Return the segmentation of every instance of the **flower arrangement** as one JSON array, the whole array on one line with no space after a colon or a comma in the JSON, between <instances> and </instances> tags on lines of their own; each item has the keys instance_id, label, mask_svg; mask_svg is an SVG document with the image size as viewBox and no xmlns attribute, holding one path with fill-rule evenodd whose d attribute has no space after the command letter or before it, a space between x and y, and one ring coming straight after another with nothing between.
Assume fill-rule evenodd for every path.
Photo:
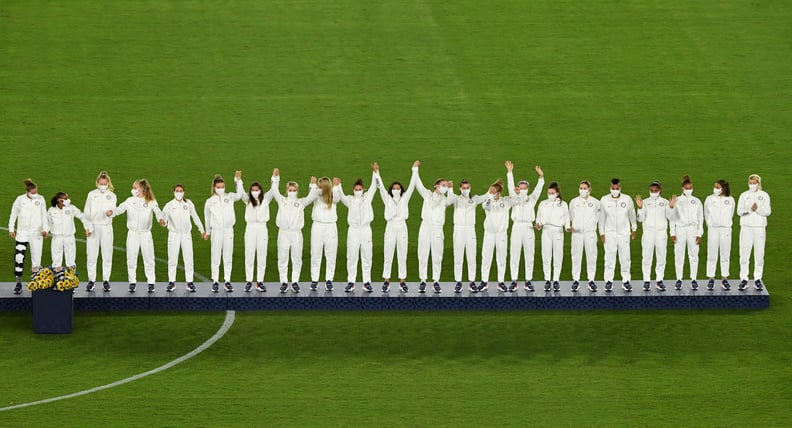
<instances>
[{"instance_id":1,"label":"flower arrangement","mask_svg":"<svg viewBox=\"0 0 792 428\"><path fill-rule=\"evenodd\" d=\"M30 281L27 285L27 289L32 292L38 290L48 289L54 287L59 291L65 291L77 288L79 284L79 280L76 274L76 268L72 266L65 269L61 268L54 269L50 267L44 267L34 272Z\"/></svg>"}]
</instances>

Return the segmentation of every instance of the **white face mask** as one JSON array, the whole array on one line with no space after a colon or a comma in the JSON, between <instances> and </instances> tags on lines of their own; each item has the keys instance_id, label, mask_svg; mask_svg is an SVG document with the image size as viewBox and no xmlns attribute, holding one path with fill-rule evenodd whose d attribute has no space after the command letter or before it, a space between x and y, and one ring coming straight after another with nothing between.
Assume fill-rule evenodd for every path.
<instances>
[{"instance_id":1,"label":"white face mask","mask_svg":"<svg viewBox=\"0 0 792 428\"><path fill-rule=\"evenodd\" d=\"M469 197L470 195L470 189L461 189L460 191L463 196L465 197Z\"/></svg>"},{"instance_id":2,"label":"white face mask","mask_svg":"<svg viewBox=\"0 0 792 428\"><path fill-rule=\"evenodd\" d=\"M658 192L650 192L650 198L653 199L657 199L660 195L660 193Z\"/></svg>"},{"instance_id":3,"label":"white face mask","mask_svg":"<svg viewBox=\"0 0 792 428\"><path fill-rule=\"evenodd\" d=\"M758 184L749 184L748 186L751 191L756 191L758 188Z\"/></svg>"},{"instance_id":4,"label":"white face mask","mask_svg":"<svg viewBox=\"0 0 792 428\"><path fill-rule=\"evenodd\" d=\"M395 198L399 198L401 195L401 189L392 189L392 196Z\"/></svg>"},{"instance_id":5,"label":"white face mask","mask_svg":"<svg viewBox=\"0 0 792 428\"><path fill-rule=\"evenodd\" d=\"M438 188L440 192L440 194L446 194L448 191L448 187L446 185L442 185Z\"/></svg>"},{"instance_id":6,"label":"white face mask","mask_svg":"<svg viewBox=\"0 0 792 428\"><path fill-rule=\"evenodd\" d=\"M354 190L353 192L355 197L362 197L363 193L363 191L361 190Z\"/></svg>"},{"instance_id":7,"label":"white face mask","mask_svg":"<svg viewBox=\"0 0 792 428\"><path fill-rule=\"evenodd\" d=\"M215 188L215 190L216 194L220 196L224 195L225 191L225 188Z\"/></svg>"},{"instance_id":8,"label":"white face mask","mask_svg":"<svg viewBox=\"0 0 792 428\"><path fill-rule=\"evenodd\" d=\"M688 197L692 196L693 191L692 187L691 189L683 189L683 195Z\"/></svg>"},{"instance_id":9,"label":"white face mask","mask_svg":"<svg viewBox=\"0 0 792 428\"><path fill-rule=\"evenodd\" d=\"M287 194L288 198L292 199L296 199L297 197L297 192L295 191L288 191Z\"/></svg>"},{"instance_id":10,"label":"white face mask","mask_svg":"<svg viewBox=\"0 0 792 428\"><path fill-rule=\"evenodd\" d=\"M261 194L261 191L251 191L251 195L253 198L258 199Z\"/></svg>"},{"instance_id":11,"label":"white face mask","mask_svg":"<svg viewBox=\"0 0 792 428\"><path fill-rule=\"evenodd\" d=\"M181 201L182 200L184 196L184 192L174 192L174 198L179 201Z\"/></svg>"},{"instance_id":12,"label":"white face mask","mask_svg":"<svg viewBox=\"0 0 792 428\"><path fill-rule=\"evenodd\" d=\"M139 194L140 193L138 189L134 188L131 190L131 194L133 197L137 197Z\"/></svg>"},{"instance_id":13,"label":"white face mask","mask_svg":"<svg viewBox=\"0 0 792 428\"><path fill-rule=\"evenodd\" d=\"M527 195L528 193L528 189L520 189L519 192L520 195L523 196Z\"/></svg>"},{"instance_id":14,"label":"white face mask","mask_svg":"<svg viewBox=\"0 0 792 428\"><path fill-rule=\"evenodd\" d=\"M722 189L720 188L713 188L713 194L717 196L720 196L722 192Z\"/></svg>"},{"instance_id":15,"label":"white face mask","mask_svg":"<svg viewBox=\"0 0 792 428\"><path fill-rule=\"evenodd\" d=\"M611 189L610 192L611 196L615 198L619 197L620 195L620 189Z\"/></svg>"},{"instance_id":16,"label":"white face mask","mask_svg":"<svg viewBox=\"0 0 792 428\"><path fill-rule=\"evenodd\" d=\"M70 206L71 204L71 203L70 199L65 199L67 200L63 200L63 206L66 207Z\"/></svg>"},{"instance_id":17,"label":"white face mask","mask_svg":"<svg viewBox=\"0 0 792 428\"><path fill-rule=\"evenodd\" d=\"M99 192L103 192L107 191L109 186L107 185L98 185L97 188L101 191Z\"/></svg>"},{"instance_id":18,"label":"white face mask","mask_svg":"<svg viewBox=\"0 0 792 428\"><path fill-rule=\"evenodd\" d=\"M590 192L586 189L579 189L579 193L581 197L585 198L588 197L589 193Z\"/></svg>"},{"instance_id":19,"label":"white face mask","mask_svg":"<svg viewBox=\"0 0 792 428\"><path fill-rule=\"evenodd\" d=\"M557 194L553 193L552 194L548 194L547 197L549 201L553 201L556 200L557 196Z\"/></svg>"}]
</instances>

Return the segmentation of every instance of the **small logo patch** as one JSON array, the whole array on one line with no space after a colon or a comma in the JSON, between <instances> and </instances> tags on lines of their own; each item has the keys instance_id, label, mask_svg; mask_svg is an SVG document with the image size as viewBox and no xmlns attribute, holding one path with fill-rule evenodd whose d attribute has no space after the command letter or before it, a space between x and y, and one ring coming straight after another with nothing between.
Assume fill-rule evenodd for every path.
<instances>
[{"instance_id":1,"label":"small logo patch","mask_svg":"<svg viewBox=\"0 0 792 428\"><path fill-rule=\"evenodd\" d=\"M621 202L620 205L622 208L626 208L626 204L627 206L626 202Z\"/></svg>"}]
</instances>

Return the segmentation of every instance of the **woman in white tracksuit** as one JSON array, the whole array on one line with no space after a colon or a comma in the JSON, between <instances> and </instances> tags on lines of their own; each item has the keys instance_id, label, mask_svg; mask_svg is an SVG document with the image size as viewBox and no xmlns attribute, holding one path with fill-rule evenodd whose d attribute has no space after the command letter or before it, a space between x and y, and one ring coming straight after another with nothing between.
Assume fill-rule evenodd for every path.
<instances>
[{"instance_id":1,"label":"woman in white tracksuit","mask_svg":"<svg viewBox=\"0 0 792 428\"><path fill-rule=\"evenodd\" d=\"M333 290L333 281L336 265L338 242L337 217L337 208L338 198L334 196L333 185L329 177L320 177L316 184L320 196L314 200L312 211L311 244L310 254L311 258L311 290L315 292L320 278L323 253L325 260L325 284L327 292Z\"/></svg>"},{"instance_id":2,"label":"woman in white tracksuit","mask_svg":"<svg viewBox=\"0 0 792 428\"><path fill-rule=\"evenodd\" d=\"M535 219L535 206L543 189L544 183L543 170L537 165L534 170L540 175L533 192L529 193L529 181L522 180L515 186L512 162L506 161L507 173L507 185L510 197L521 196L520 203L514 206L511 211L512 224L510 240L510 271L512 280L511 287L517 286L520 268L520 258L524 254L525 277L524 286L528 291L533 291L532 279L534 266L535 240L534 227L533 223Z\"/></svg>"},{"instance_id":3,"label":"woman in white tracksuit","mask_svg":"<svg viewBox=\"0 0 792 428\"><path fill-rule=\"evenodd\" d=\"M598 226L600 238L604 245L604 276L606 293L612 292L617 256L619 261L622 280L622 288L627 292L631 292L631 264L630 241L635 239L637 227L636 216L632 200L628 195L621 193L621 181L617 178L612 178L610 185L609 193L600 199L601 208Z\"/></svg>"},{"instance_id":4,"label":"woman in white tracksuit","mask_svg":"<svg viewBox=\"0 0 792 428\"><path fill-rule=\"evenodd\" d=\"M661 196L662 189L660 183L656 181L649 185L650 198L644 201L640 195L636 195L635 200L638 208L637 221L643 224L642 245L642 263L643 285L644 291L649 291L650 285L653 256L656 256L656 266L655 270L656 280L656 288L660 291L665 291L664 276L666 262L669 221L672 217L672 211L668 200Z\"/></svg>"},{"instance_id":5,"label":"woman in white tracksuit","mask_svg":"<svg viewBox=\"0 0 792 428\"><path fill-rule=\"evenodd\" d=\"M539 204L536 220L536 229L543 231L541 236L543 270L545 281L544 291L550 291L552 282L552 290L556 292L560 291L559 281L563 262L564 232L571 229L568 204L563 199L557 182L553 182L548 185L547 198Z\"/></svg>"},{"instance_id":6,"label":"woman in white tracksuit","mask_svg":"<svg viewBox=\"0 0 792 428\"><path fill-rule=\"evenodd\" d=\"M379 188L384 207L384 217L386 221L386 226L384 236L384 253L383 276L384 282L382 288L382 292L388 292L390 288L390 282L394 253L397 255L399 286L402 292L407 292L408 288L405 281L407 273L408 230L406 221L409 217L409 203L415 188L415 177L417 173L417 167L421 163L417 161L413 164L412 177L406 191L400 182L394 181L387 190L381 184ZM377 176L380 183L384 183L378 170Z\"/></svg>"},{"instance_id":7,"label":"woman in white tracksuit","mask_svg":"<svg viewBox=\"0 0 792 428\"><path fill-rule=\"evenodd\" d=\"M597 228L601 207L600 201L591 196L591 184L587 179L579 183L579 196L571 200L569 204L569 209L571 228L571 254L573 283L571 289L574 293L578 291L581 275L583 254L585 249L588 285L589 291L596 292L597 288L595 277L598 253L597 240Z\"/></svg>"},{"instance_id":8,"label":"woman in white tracksuit","mask_svg":"<svg viewBox=\"0 0 792 428\"><path fill-rule=\"evenodd\" d=\"M707 250L706 273L708 280L707 290L714 290L716 268L720 257L721 286L726 290L731 289L728 280L730 265L731 241L733 221L736 206L735 199L731 196L729 183L723 179L714 183L713 193L705 199L704 208L704 219L707 226Z\"/></svg>"},{"instance_id":9,"label":"woman in white tracksuit","mask_svg":"<svg viewBox=\"0 0 792 428\"><path fill-rule=\"evenodd\" d=\"M694 291L698 289L697 277L699 256L699 246L703 235L704 219L703 206L700 200L693 195L693 186L689 176L684 176L682 182L682 195L678 197L672 196L669 202L672 209L672 219L670 223L670 236L674 243L676 280L675 289L681 291L684 269L685 254L686 250L688 255L691 281L691 287Z\"/></svg>"},{"instance_id":10,"label":"woman in white tracksuit","mask_svg":"<svg viewBox=\"0 0 792 428\"><path fill-rule=\"evenodd\" d=\"M155 260L153 240L151 232L152 218L154 215L163 227L165 223L148 181L144 179L134 181L131 196L114 209L106 212L107 217L115 217L124 213L127 213L127 224L128 232L126 242L127 264L129 287L129 292L134 293L136 289L136 277L138 253L142 255L144 270L148 285L148 293L155 292Z\"/></svg>"},{"instance_id":11,"label":"woman in white tracksuit","mask_svg":"<svg viewBox=\"0 0 792 428\"><path fill-rule=\"evenodd\" d=\"M763 290L762 276L763 274L767 219L771 214L771 203L769 195L761 189L761 176L751 174L748 183L749 189L740 195L737 207L737 213L740 217L740 235L739 239L740 261L740 277L741 281L739 287L741 291L746 289L748 285L750 256L752 251L754 256L754 287L758 290Z\"/></svg>"},{"instance_id":12,"label":"woman in white tracksuit","mask_svg":"<svg viewBox=\"0 0 792 428\"><path fill-rule=\"evenodd\" d=\"M168 281L167 292L172 292L175 285L179 253L182 253L187 291L192 292L197 291L194 282L194 266L192 232L192 222L196 225L203 239L207 239L204 227L192 201L185 198L185 187L181 184L176 184L173 189L174 198L165 205L162 211L165 222L168 229Z\"/></svg>"},{"instance_id":13,"label":"woman in white tracksuit","mask_svg":"<svg viewBox=\"0 0 792 428\"><path fill-rule=\"evenodd\" d=\"M280 179L278 168L273 171L273 185L276 190L273 194L273 198L278 205L278 211L276 217L276 226L278 227L277 248L279 278L281 283L280 292L286 293L289 285L288 276L288 265L290 257L292 264L292 278L291 285L293 293L298 293L300 290L298 282L302 266L303 237L302 232L304 225L304 210L318 198L318 191L311 185L308 196L304 198L298 198L298 185L295 181L287 183L287 197L282 196L277 190ZM316 184L316 177L311 177L311 184Z\"/></svg>"},{"instance_id":14,"label":"woman in white tracksuit","mask_svg":"<svg viewBox=\"0 0 792 428\"><path fill-rule=\"evenodd\" d=\"M473 283L469 288L472 293L485 290L488 286L489 277L494 251L497 268L498 289L503 292L515 292L518 284L513 284L507 288L505 284L507 248L508 237L507 233L509 222L509 215L511 207L520 203L525 196L503 197L503 180L498 180L489 186L489 190L482 205L485 213L483 242L481 251L482 255L481 276L481 283L477 289Z\"/></svg>"},{"instance_id":15,"label":"woman in white tracksuit","mask_svg":"<svg viewBox=\"0 0 792 428\"><path fill-rule=\"evenodd\" d=\"M32 270L37 270L41 265L41 259L43 247L43 239L48 236L49 224L47 217L46 201L38 192L37 185L27 178L24 182L26 189L26 193L17 197L12 205L8 228L10 237L15 240L14 271L16 279L15 294L20 294L22 290L21 278L24 272L24 265L28 246L30 249L32 266Z\"/></svg>"},{"instance_id":16,"label":"woman in white tracksuit","mask_svg":"<svg viewBox=\"0 0 792 428\"><path fill-rule=\"evenodd\" d=\"M487 199L488 195L471 195L471 184L466 178L460 182L460 196L453 194L453 188L449 187L449 196L454 207L453 222L453 237L455 293L460 293L462 289L463 269L465 254L467 257L469 289L475 289L475 278L477 267L476 259L477 255L476 214L477 207Z\"/></svg>"},{"instance_id":17,"label":"woman in white tracksuit","mask_svg":"<svg viewBox=\"0 0 792 428\"><path fill-rule=\"evenodd\" d=\"M67 193L59 192L51 199L51 207L47 212L50 234L52 238L51 251L53 267L57 270L63 266L64 258L66 267L74 267L76 264L76 242L75 235L76 231L74 219L77 218L82 222L87 237L91 235L91 224L83 213L75 206L72 205Z\"/></svg>"},{"instance_id":18,"label":"woman in white tracksuit","mask_svg":"<svg viewBox=\"0 0 792 428\"><path fill-rule=\"evenodd\" d=\"M210 238L211 252L211 262L212 292L218 293L220 277L219 273L221 257L224 265L224 288L226 292L232 292L233 288L231 282L232 262L234 243L234 227L236 220L234 203L242 198L241 193L226 193L225 182L220 175L216 175L212 184L212 194L205 203L204 210L204 219L207 234ZM236 171L234 181L241 183L241 171Z\"/></svg>"},{"instance_id":19,"label":"woman in white tracksuit","mask_svg":"<svg viewBox=\"0 0 792 428\"><path fill-rule=\"evenodd\" d=\"M114 232L113 233L112 217L107 217L106 212L116 208L117 200L110 176L106 171L101 171L95 180L96 188L88 193L84 207L84 212L93 227L91 236L87 237L86 244L86 251L87 255L86 264L88 280L86 291L90 292L94 290L97 273L97 264L100 251L102 258L102 266L103 288L106 293L110 291L110 280L112 268Z\"/></svg>"},{"instance_id":20,"label":"woman in white tracksuit","mask_svg":"<svg viewBox=\"0 0 792 428\"><path fill-rule=\"evenodd\" d=\"M245 292L250 292L253 286L254 274L254 266L256 267L255 286L258 292L265 292L264 279L266 267L268 240L268 233L267 224L270 218L269 205L273 198L273 194L278 190L272 185L275 181L272 177L270 190L265 193L260 182L252 182L248 193L244 192L241 181L237 181L237 193L242 196L242 200L246 205L245 216L246 226L244 238L245 252L245 273L246 279Z\"/></svg>"},{"instance_id":21,"label":"woman in white tracksuit","mask_svg":"<svg viewBox=\"0 0 792 428\"><path fill-rule=\"evenodd\" d=\"M344 291L349 292L353 291L356 279L358 259L361 263L363 286L365 291L372 292L371 275L373 252L371 224L374 218L372 203L378 187L382 185L378 181L376 173L379 165L373 164L372 182L369 190L365 191L362 179L358 179L353 185L353 195L344 195L339 178L334 179L336 198L348 208L348 214L347 218L349 227L347 237L347 263L348 281Z\"/></svg>"},{"instance_id":22,"label":"woman in white tracksuit","mask_svg":"<svg viewBox=\"0 0 792 428\"><path fill-rule=\"evenodd\" d=\"M444 247L444 229L446 208L452 204L454 199L447 196L448 190L454 184L441 178L436 180L431 191L424 186L417 172L418 166L414 166L415 172L416 188L424 200L422 208L422 221L419 229L418 248L419 278L420 277L419 293L425 293L428 276L428 265L430 254L432 259L432 265L433 285L435 293L441 293L440 280Z\"/></svg>"}]
</instances>

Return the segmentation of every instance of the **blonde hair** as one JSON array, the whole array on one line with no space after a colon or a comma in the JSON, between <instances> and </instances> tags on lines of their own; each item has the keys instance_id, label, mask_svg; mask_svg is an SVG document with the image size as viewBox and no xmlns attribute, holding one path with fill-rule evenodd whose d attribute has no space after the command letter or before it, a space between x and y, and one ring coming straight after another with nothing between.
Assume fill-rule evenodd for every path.
<instances>
[{"instance_id":1,"label":"blonde hair","mask_svg":"<svg viewBox=\"0 0 792 428\"><path fill-rule=\"evenodd\" d=\"M320 177L317 182L318 187L322 190L322 198L324 202L328 208L332 207L333 202L332 185L330 178L326 177Z\"/></svg>"},{"instance_id":2,"label":"blonde hair","mask_svg":"<svg viewBox=\"0 0 792 428\"><path fill-rule=\"evenodd\" d=\"M288 193L288 188L293 186L297 190L299 190L299 185L297 182L293 181L289 181L287 184L286 188Z\"/></svg>"},{"instance_id":3,"label":"blonde hair","mask_svg":"<svg viewBox=\"0 0 792 428\"><path fill-rule=\"evenodd\" d=\"M140 179L133 182L140 187L141 191L141 195L147 202L151 202L155 200L153 192L149 183L146 179Z\"/></svg>"},{"instance_id":4,"label":"blonde hair","mask_svg":"<svg viewBox=\"0 0 792 428\"><path fill-rule=\"evenodd\" d=\"M210 196L212 196L216 194L215 189L216 184L221 183L226 183L220 174L215 174L215 175L212 182L211 192Z\"/></svg>"},{"instance_id":5,"label":"blonde hair","mask_svg":"<svg viewBox=\"0 0 792 428\"><path fill-rule=\"evenodd\" d=\"M101 171L98 175L96 181L97 185L100 179L106 179L108 183L108 188L110 191L114 191L114 187L112 183L112 181L107 171Z\"/></svg>"},{"instance_id":6,"label":"blonde hair","mask_svg":"<svg viewBox=\"0 0 792 428\"><path fill-rule=\"evenodd\" d=\"M27 178L23 181L24 185L25 183L26 191L30 191L36 189L37 189L37 185L33 182L31 178Z\"/></svg>"},{"instance_id":7,"label":"blonde hair","mask_svg":"<svg viewBox=\"0 0 792 428\"><path fill-rule=\"evenodd\" d=\"M499 179L490 185L490 187L495 187L498 193L502 193L503 191L503 180L501 179Z\"/></svg>"}]
</instances>

